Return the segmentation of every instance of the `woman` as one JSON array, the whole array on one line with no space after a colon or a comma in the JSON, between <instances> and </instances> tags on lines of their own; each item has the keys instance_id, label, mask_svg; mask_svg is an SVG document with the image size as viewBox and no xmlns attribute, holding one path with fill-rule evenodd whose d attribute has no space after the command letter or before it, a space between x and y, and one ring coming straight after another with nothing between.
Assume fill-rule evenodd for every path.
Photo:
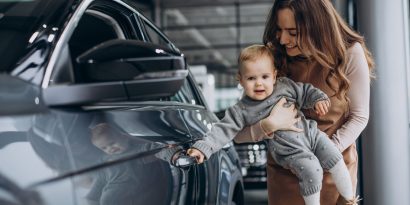
<instances>
[{"instance_id":1,"label":"woman","mask_svg":"<svg viewBox=\"0 0 410 205\"><path fill-rule=\"evenodd\" d=\"M365 45L363 37L358 34L349 27L337 13L330 0L276 0L271 10L267 21L263 39L264 43L274 49L275 65L280 73L298 82L310 83L323 91L330 97L331 105L328 114L319 117L313 110L303 110L306 117L317 121L319 128L327 134L342 153L351 176L353 187L357 186L357 171L358 161L355 141L368 123L369 110L370 80L374 63L371 55ZM281 167L275 163L269 154L267 162L269 205L304 205L303 199L299 191L297 177L288 170ZM255 139L266 137L266 133L271 133L278 129L283 129L283 126L278 126L279 116L272 115L238 134L239 139L247 135ZM325 173L321 194L321 205L346 204L339 195L334 184L331 180L329 173Z\"/></svg>"}]
</instances>

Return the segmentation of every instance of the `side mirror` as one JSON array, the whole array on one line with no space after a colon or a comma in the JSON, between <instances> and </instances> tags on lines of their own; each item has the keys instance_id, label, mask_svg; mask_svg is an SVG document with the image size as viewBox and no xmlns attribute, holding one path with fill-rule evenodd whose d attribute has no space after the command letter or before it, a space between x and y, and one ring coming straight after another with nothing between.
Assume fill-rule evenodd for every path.
<instances>
[{"instance_id":1,"label":"side mirror","mask_svg":"<svg viewBox=\"0 0 410 205\"><path fill-rule=\"evenodd\" d=\"M80 67L76 69L77 77L80 82L88 83L97 82L119 81L123 81L148 78L157 77L161 77L159 73L166 72L170 72L178 70L186 70L185 60L182 54L177 53L167 47L165 47L145 42L134 40L115 39L100 44L85 52L75 59Z\"/></svg>"},{"instance_id":2,"label":"side mirror","mask_svg":"<svg viewBox=\"0 0 410 205\"><path fill-rule=\"evenodd\" d=\"M77 64L75 71L76 84L70 85L56 85L50 86L43 91L43 96L47 105L52 106L59 106L82 105L90 103L109 101L143 100L173 96L180 88L183 84L188 74L184 57L180 54L173 51L168 48L141 41L117 39L105 42L98 45L80 55L76 60Z\"/></svg>"}]
</instances>

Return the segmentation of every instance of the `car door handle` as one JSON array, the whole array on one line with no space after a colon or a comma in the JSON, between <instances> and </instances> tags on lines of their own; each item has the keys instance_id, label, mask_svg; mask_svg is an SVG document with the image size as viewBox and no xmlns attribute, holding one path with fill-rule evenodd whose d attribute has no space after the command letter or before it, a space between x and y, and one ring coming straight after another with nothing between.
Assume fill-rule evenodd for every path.
<instances>
[{"instance_id":1,"label":"car door handle","mask_svg":"<svg viewBox=\"0 0 410 205\"><path fill-rule=\"evenodd\" d=\"M180 152L173 161L173 165L180 168L187 168L194 165L198 164L196 158L188 155L187 156L185 152Z\"/></svg>"}]
</instances>

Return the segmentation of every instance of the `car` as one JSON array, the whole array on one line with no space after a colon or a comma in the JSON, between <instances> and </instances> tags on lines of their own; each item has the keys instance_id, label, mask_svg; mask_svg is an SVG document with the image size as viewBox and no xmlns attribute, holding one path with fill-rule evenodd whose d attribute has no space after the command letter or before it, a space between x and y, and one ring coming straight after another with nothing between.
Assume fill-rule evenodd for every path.
<instances>
[{"instance_id":1,"label":"car","mask_svg":"<svg viewBox=\"0 0 410 205\"><path fill-rule=\"evenodd\" d=\"M218 119L209 109L183 55L160 30L137 10L137 2L129 0L9 0L0 2L0 93L0 205L22 204L26 205L119 204L244 204L244 196L240 160L232 142L203 163L198 165L195 159L186 155L186 150L197 140L203 139L204 135Z\"/></svg>"},{"instance_id":2,"label":"car","mask_svg":"<svg viewBox=\"0 0 410 205\"><path fill-rule=\"evenodd\" d=\"M267 174L266 170L267 156L268 149L267 148L266 142L262 141L263 142L247 143L235 143L234 145L237 151L241 161L241 167L243 179L244 187L245 190L254 189L267 189Z\"/></svg>"}]
</instances>

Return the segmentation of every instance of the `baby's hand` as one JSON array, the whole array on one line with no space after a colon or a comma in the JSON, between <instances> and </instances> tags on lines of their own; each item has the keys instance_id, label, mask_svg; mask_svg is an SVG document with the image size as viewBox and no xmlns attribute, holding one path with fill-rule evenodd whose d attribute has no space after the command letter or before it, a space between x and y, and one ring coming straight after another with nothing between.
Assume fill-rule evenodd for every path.
<instances>
[{"instance_id":1,"label":"baby's hand","mask_svg":"<svg viewBox=\"0 0 410 205\"><path fill-rule=\"evenodd\" d=\"M323 116L324 115L328 112L328 108L330 107L330 100L326 99L328 100L323 100L316 102L316 105L315 103L314 108L316 112L319 116Z\"/></svg>"},{"instance_id":2,"label":"baby's hand","mask_svg":"<svg viewBox=\"0 0 410 205\"><path fill-rule=\"evenodd\" d=\"M187 154L192 157L195 157L197 161L198 165L199 164L203 163L205 157L203 153L199 150L194 148L191 148L187 150Z\"/></svg>"}]
</instances>

